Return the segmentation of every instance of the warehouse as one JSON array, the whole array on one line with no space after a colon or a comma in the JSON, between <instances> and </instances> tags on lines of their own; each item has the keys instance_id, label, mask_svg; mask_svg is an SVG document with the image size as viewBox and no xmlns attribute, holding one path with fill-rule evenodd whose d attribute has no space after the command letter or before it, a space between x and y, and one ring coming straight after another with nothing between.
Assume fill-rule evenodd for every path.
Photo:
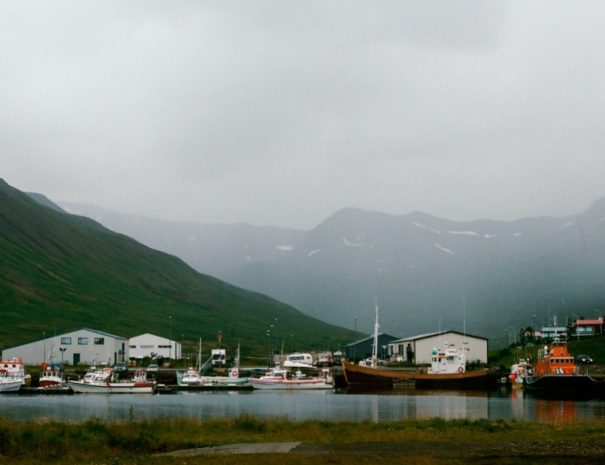
<instances>
[{"instance_id":1,"label":"warehouse","mask_svg":"<svg viewBox=\"0 0 605 465\"><path fill-rule=\"evenodd\" d=\"M26 365L37 365L43 362L48 363L62 363L74 365L83 364L106 364L111 365L128 360L128 340L122 337L96 330L85 328L46 338L33 342L3 350L2 359L7 360L13 357L22 358Z\"/></svg>"},{"instance_id":2,"label":"warehouse","mask_svg":"<svg viewBox=\"0 0 605 465\"><path fill-rule=\"evenodd\" d=\"M181 359L181 344L175 341L148 333L133 337L129 339L129 354L131 358L140 359L147 357L153 359L157 358L170 359Z\"/></svg>"},{"instance_id":3,"label":"warehouse","mask_svg":"<svg viewBox=\"0 0 605 465\"><path fill-rule=\"evenodd\" d=\"M387 351L390 359L393 360L417 364L430 364L433 349L444 349L446 345L452 345L459 349L465 343L468 350L465 359L469 362L478 362L483 364L487 364L488 350L488 339L478 336L471 335L449 330L420 335L391 341L388 345Z\"/></svg>"}]
</instances>

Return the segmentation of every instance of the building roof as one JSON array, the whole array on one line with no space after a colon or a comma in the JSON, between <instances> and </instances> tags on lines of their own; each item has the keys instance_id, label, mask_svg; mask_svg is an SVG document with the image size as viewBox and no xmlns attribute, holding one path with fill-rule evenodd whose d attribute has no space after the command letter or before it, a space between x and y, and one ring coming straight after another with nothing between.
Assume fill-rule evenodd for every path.
<instances>
[{"instance_id":1,"label":"building roof","mask_svg":"<svg viewBox=\"0 0 605 465\"><path fill-rule=\"evenodd\" d=\"M392 341L392 343L406 342L419 340L447 334L453 333L472 338L479 339L488 340L487 338L480 336L473 335L453 330L445 330L441 331L412 336Z\"/></svg>"},{"instance_id":2,"label":"building roof","mask_svg":"<svg viewBox=\"0 0 605 465\"><path fill-rule=\"evenodd\" d=\"M352 346L371 340L373 340L374 337L375 336L371 335L364 338L350 343L345 345L345 347L349 347ZM378 335L379 339L381 337L385 337L390 338L394 340L397 339L395 336L392 336L385 333L379 333Z\"/></svg>"},{"instance_id":3,"label":"building roof","mask_svg":"<svg viewBox=\"0 0 605 465\"><path fill-rule=\"evenodd\" d=\"M63 333L65 334L78 331L87 331L91 332L110 337L117 339L122 339L127 340L127 338L98 330L87 328L80 328L80 329L72 331L68 331L67 333Z\"/></svg>"},{"instance_id":4,"label":"building roof","mask_svg":"<svg viewBox=\"0 0 605 465\"><path fill-rule=\"evenodd\" d=\"M573 326L599 326L603 325L604 321L602 317L597 319L581 319L583 320L578 319L574 324L573 322Z\"/></svg>"},{"instance_id":5,"label":"building roof","mask_svg":"<svg viewBox=\"0 0 605 465\"><path fill-rule=\"evenodd\" d=\"M115 335L105 332L93 329L87 328L80 328L75 330L67 331L62 333L25 343L10 347L10 349L13 349L32 344L38 343L42 341L48 341L57 337L62 337L68 334L74 333L80 331L86 331L90 332L104 336L127 341L127 338L120 336Z\"/></svg>"}]
</instances>

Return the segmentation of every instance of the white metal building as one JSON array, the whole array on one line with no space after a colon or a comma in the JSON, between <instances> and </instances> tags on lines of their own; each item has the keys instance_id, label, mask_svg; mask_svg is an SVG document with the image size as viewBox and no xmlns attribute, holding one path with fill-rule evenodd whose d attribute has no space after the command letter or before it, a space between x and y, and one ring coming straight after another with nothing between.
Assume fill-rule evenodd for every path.
<instances>
[{"instance_id":1,"label":"white metal building","mask_svg":"<svg viewBox=\"0 0 605 465\"><path fill-rule=\"evenodd\" d=\"M388 354L391 359L419 364L431 363L431 354L434 348L440 349L444 349L446 344L453 345L457 348L461 347L466 341L469 351L466 356L467 362L474 362L487 363L488 353L488 339L459 332L450 330L420 335L397 340L390 342L387 349Z\"/></svg>"},{"instance_id":2,"label":"white metal building","mask_svg":"<svg viewBox=\"0 0 605 465\"><path fill-rule=\"evenodd\" d=\"M177 342L151 334L147 333L129 339L129 354L130 358L141 359L147 357L154 358L161 357L167 359L181 359L181 344Z\"/></svg>"},{"instance_id":3,"label":"white metal building","mask_svg":"<svg viewBox=\"0 0 605 465\"><path fill-rule=\"evenodd\" d=\"M122 337L91 329L83 328L78 330L46 338L33 342L3 350L1 359L6 360L12 357L19 357L23 359L25 364L36 365L43 362L50 363L62 363L74 365L81 364L104 364L113 365L118 362L128 360L128 340Z\"/></svg>"}]
</instances>

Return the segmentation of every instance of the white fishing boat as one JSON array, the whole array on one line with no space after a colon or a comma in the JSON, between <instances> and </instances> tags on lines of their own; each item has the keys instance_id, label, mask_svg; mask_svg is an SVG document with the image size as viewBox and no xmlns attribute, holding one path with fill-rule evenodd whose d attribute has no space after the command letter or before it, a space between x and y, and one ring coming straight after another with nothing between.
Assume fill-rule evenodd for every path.
<instances>
[{"instance_id":1,"label":"white fishing boat","mask_svg":"<svg viewBox=\"0 0 605 465\"><path fill-rule=\"evenodd\" d=\"M190 366L181 376L177 378L178 381L178 385L183 386L196 386L200 385L202 381L202 377L197 370Z\"/></svg>"},{"instance_id":2,"label":"white fishing boat","mask_svg":"<svg viewBox=\"0 0 605 465\"><path fill-rule=\"evenodd\" d=\"M13 358L6 361L0 361L0 392L17 392L25 382L25 371L22 359L18 358Z\"/></svg>"},{"instance_id":3,"label":"white fishing boat","mask_svg":"<svg viewBox=\"0 0 605 465\"><path fill-rule=\"evenodd\" d=\"M180 386L198 386L202 383L201 368L202 346L202 340L200 337L199 346L197 360L197 368L189 367L180 377L177 373L177 384Z\"/></svg>"},{"instance_id":4,"label":"white fishing boat","mask_svg":"<svg viewBox=\"0 0 605 465\"><path fill-rule=\"evenodd\" d=\"M114 394L151 393L154 391L156 385L155 381L146 380L146 372L141 370L135 373L135 377L130 380L116 380L112 379L113 370L109 367L104 369L91 371L81 380L68 382L69 387L76 393L91 393Z\"/></svg>"},{"instance_id":5,"label":"white fishing boat","mask_svg":"<svg viewBox=\"0 0 605 465\"><path fill-rule=\"evenodd\" d=\"M228 370L228 375L226 376L217 375L201 376L201 384L205 386L245 386L249 385L249 377L240 377L240 345L238 345L234 366Z\"/></svg>"},{"instance_id":6,"label":"white fishing boat","mask_svg":"<svg viewBox=\"0 0 605 465\"><path fill-rule=\"evenodd\" d=\"M2 373L0 376L0 392L16 392L20 389L23 384L23 380L13 378L6 375Z\"/></svg>"},{"instance_id":7,"label":"white fishing boat","mask_svg":"<svg viewBox=\"0 0 605 465\"><path fill-rule=\"evenodd\" d=\"M334 386L334 381L328 369L322 369L320 376L307 375L298 370L294 373L289 370L276 367L267 372L259 378L250 378L249 381L254 389L268 389L291 390L318 389L332 389Z\"/></svg>"}]
</instances>

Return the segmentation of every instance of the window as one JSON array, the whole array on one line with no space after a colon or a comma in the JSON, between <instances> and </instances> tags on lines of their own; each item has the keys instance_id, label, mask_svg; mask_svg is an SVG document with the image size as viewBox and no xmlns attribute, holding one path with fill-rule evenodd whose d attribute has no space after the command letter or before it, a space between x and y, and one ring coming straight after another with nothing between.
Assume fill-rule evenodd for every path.
<instances>
[{"instance_id":1,"label":"window","mask_svg":"<svg viewBox=\"0 0 605 465\"><path fill-rule=\"evenodd\" d=\"M158 345L158 348L170 348L173 346L169 345Z\"/></svg>"},{"instance_id":2,"label":"window","mask_svg":"<svg viewBox=\"0 0 605 465\"><path fill-rule=\"evenodd\" d=\"M142 349L153 349L154 347L154 345L150 344L152 345L146 344L141 344L140 347Z\"/></svg>"},{"instance_id":3,"label":"window","mask_svg":"<svg viewBox=\"0 0 605 465\"><path fill-rule=\"evenodd\" d=\"M135 345L129 345L129 348L132 349L136 349L137 346Z\"/></svg>"},{"instance_id":4,"label":"window","mask_svg":"<svg viewBox=\"0 0 605 465\"><path fill-rule=\"evenodd\" d=\"M94 344L97 345L104 345L104 338L100 337L96 337L98 338L94 338Z\"/></svg>"},{"instance_id":5,"label":"window","mask_svg":"<svg viewBox=\"0 0 605 465\"><path fill-rule=\"evenodd\" d=\"M79 337L78 340L78 345L87 345L88 343L88 337Z\"/></svg>"},{"instance_id":6,"label":"window","mask_svg":"<svg viewBox=\"0 0 605 465\"><path fill-rule=\"evenodd\" d=\"M71 345L72 341L72 338L70 337L61 337L61 345Z\"/></svg>"}]
</instances>

